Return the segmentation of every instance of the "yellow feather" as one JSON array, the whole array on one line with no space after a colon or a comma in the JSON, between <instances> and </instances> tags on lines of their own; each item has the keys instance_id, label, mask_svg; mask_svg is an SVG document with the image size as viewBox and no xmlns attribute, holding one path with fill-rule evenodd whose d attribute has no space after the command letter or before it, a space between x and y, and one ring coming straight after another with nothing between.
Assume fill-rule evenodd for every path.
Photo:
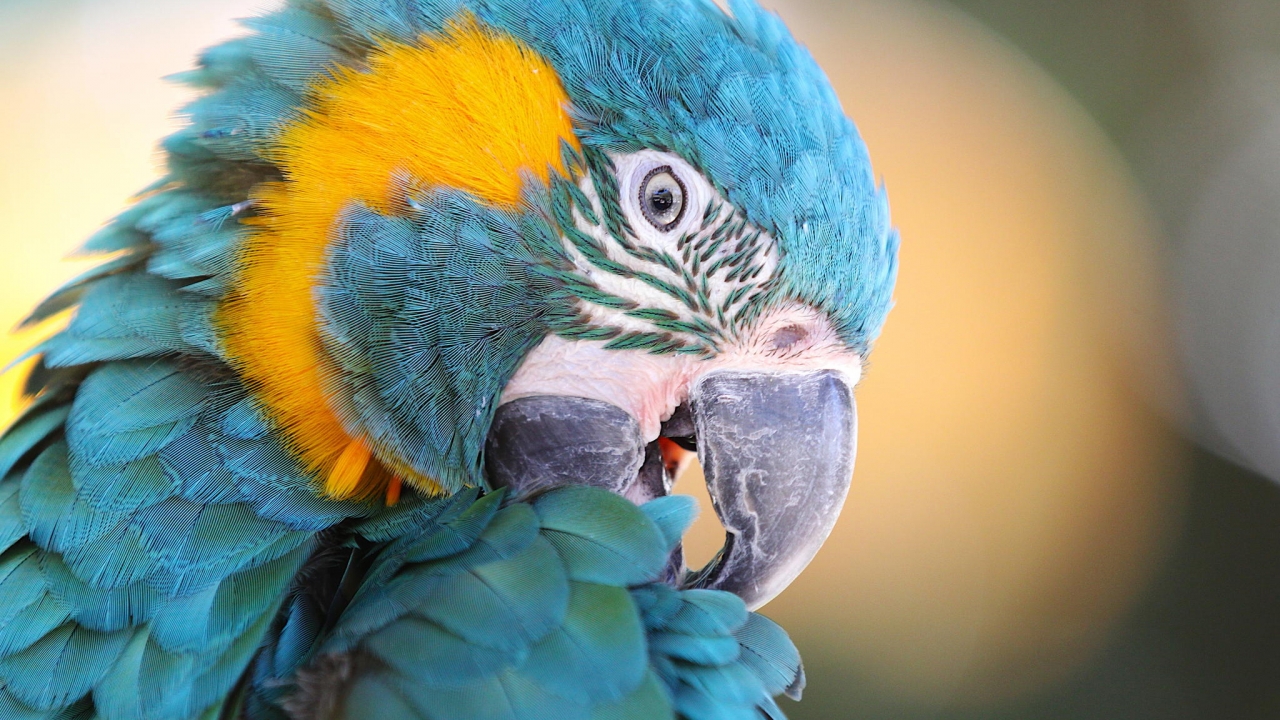
<instances>
[{"instance_id":1,"label":"yellow feather","mask_svg":"<svg viewBox=\"0 0 1280 720\"><path fill-rule=\"evenodd\" d=\"M355 493L363 476L370 463L371 453L368 447L364 442L352 439L341 453L330 471L326 480L325 490L331 495L338 497L349 497Z\"/></svg>"},{"instance_id":2,"label":"yellow feather","mask_svg":"<svg viewBox=\"0 0 1280 720\"><path fill-rule=\"evenodd\" d=\"M441 492L440 486L342 422L335 372L321 342L313 293L339 213L355 201L388 215L403 212L404 192L435 186L458 188L499 207L515 207L520 201L523 172L546 182L551 171L562 172L560 140L576 145L563 86L546 60L514 39L497 33L466 16L450 24L443 35L424 37L415 46L388 42L373 50L364 69L339 68L312 87L304 116L283 130L270 159L281 168L284 180L259 187L253 195L260 211L255 232L239 252L237 281L219 311L218 322L233 363L297 456L325 481L324 492L334 498L386 496L395 474L424 491ZM357 472L360 447L392 472Z\"/></svg>"}]
</instances>

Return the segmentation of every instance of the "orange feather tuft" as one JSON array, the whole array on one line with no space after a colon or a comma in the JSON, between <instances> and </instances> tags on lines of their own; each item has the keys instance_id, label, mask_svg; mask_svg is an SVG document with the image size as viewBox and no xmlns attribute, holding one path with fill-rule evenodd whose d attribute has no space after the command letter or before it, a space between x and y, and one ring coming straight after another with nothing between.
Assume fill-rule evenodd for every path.
<instances>
[{"instance_id":1,"label":"orange feather tuft","mask_svg":"<svg viewBox=\"0 0 1280 720\"><path fill-rule=\"evenodd\" d=\"M402 480L398 477L393 477L387 486L385 503L389 508L397 505L400 499L402 490Z\"/></svg>"}]
</instances>

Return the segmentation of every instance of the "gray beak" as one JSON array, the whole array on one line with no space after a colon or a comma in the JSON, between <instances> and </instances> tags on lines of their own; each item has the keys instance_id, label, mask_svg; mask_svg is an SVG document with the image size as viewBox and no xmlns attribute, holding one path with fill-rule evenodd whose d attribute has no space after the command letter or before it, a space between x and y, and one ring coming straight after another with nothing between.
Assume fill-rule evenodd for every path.
<instances>
[{"instance_id":1,"label":"gray beak","mask_svg":"<svg viewBox=\"0 0 1280 720\"><path fill-rule=\"evenodd\" d=\"M645 458L646 448L637 421L617 406L591 399L559 396L532 396L503 404L497 411L486 441L486 470L491 486L508 487L523 494L532 494L554 487L569 485L591 485L625 496L635 481Z\"/></svg>"},{"instance_id":2,"label":"gray beak","mask_svg":"<svg viewBox=\"0 0 1280 720\"><path fill-rule=\"evenodd\" d=\"M841 510L851 482L856 452L856 408L852 390L839 373L823 371L807 373L716 372L703 377L691 392L698 452L713 504L727 533L725 546L715 560L696 575L694 586L733 591L753 610L769 601L789 585L811 561L830 533Z\"/></svg>"},{"instance_id":3,"label":"gray beak","mask_svg":"<svg viewBox=\"0 0 1280 720\"><path fill-rule=\"evenodd\" d=\"M695 443L713 503L727 534L725 547L708 566L681 579L674 571L668 579L689 586L733 591L753 610L776 596L807 566L829 534L842 508L852 476L856 445L856 413L852 389L841 374L833 371L786 372L715 371L701 378L692 389L688 412L678 411L663 430L682 444ZM665 473L656 442L645 446L636 421L626 412L605 402L574 397L538 396L506 403L498 409L486 445L486 471L491 485L530 495L554 486L581 484L602 487L639 503L669 493L673 479Z\"/></svg>"}]
</instances>

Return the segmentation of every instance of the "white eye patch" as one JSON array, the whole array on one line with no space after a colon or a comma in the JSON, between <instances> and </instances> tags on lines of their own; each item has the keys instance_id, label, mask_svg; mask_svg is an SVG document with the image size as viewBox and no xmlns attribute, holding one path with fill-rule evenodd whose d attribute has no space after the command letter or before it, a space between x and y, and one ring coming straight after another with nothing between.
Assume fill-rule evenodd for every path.
<instances>
[{"instance_id":1,"label":"white eye patch","mask_svg":"<svg viewBox=\"0 0 1280 720\"><path fill-rule=\"evenodd\" d=\"M614 158L620 199L623 212L631 228L644 243L653 247L673 246L680 237L699 228L709 203L718 199L718 195L701 174L680 157L670 153L646 150Z\"/></svg>"},{"instance_id":2,"label":"white eye patch","mask_svg":"<svg viewBox=\"0 0 1280 720\"><path fill-rule=\"evenodd\" d=\"M610 154L612 172L607 176L585 175L578 180L579 195L566 194L564 202L572 203L576 238L563 237L564 248L582 282L592 288L577 309L584 328L577 333L610 344L612 349L631 349L662 354L679 352L708 358L733 344L742 330L758 316L779 261L775 239L749 222L692 164L670 152L644 150L628 154ZM604 208L604 197L615 206Z\"/></svg>"}]
</instances>

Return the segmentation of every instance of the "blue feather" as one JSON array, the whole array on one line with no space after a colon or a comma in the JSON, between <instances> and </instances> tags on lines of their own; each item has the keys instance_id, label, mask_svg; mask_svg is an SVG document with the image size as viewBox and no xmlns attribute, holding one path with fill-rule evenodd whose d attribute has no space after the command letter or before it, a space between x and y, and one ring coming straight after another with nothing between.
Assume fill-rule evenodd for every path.
<instances>
[{"instance_id":1,"label":"blue feather","mask_svg":"<svg viewBox=\"0 0 1280 720\"><path fill-rule=\"evenodd\" d=\"M50 594L41 573L39 551L31 544L21 543L0 555L0 583L7 591L0 594L0 658L22 651L65 622L69 616L69 608Z\"/></svg>"},{"instance_id":2,"label":"blue feather","mask_svg":"<svg viewBox=\"0 0 1280 720\"><path fill-rule=\"evenodd\" d=\"M799 700L805 683L805 677L799 653L782 628L764 616L752 613L747 622L734 634L743 648L741 659L760 679L769 695L774 696L785 693L794 700Z\"/></svg>"},{"instance_id":3,"label":"blue feather","mask_svg":"<svg viewBox=\"0 0 1280 720\"><path fill-rule=\"evenodd\" d=\"M125 513L100 513L79 500L72 482L67 462L67 448L65 443L57 442L40 454L27 470L20 488L20 503L24 521L28 528L30 538L45 550L61 552L97 541L112 531L127 517Z\"/></svg>"},{"instance_id":4,"label":"blue feather","mask_svg":"<svg viewBox=\"0 0 1280 720\"><path fill-rule=\"evenodd\" d=\"M26 528L22 515L18 492L20 485L20 478L16 475L9 478L0 479L0 553L3 553L26 535Z\"/></svg>"},{"instance_id":5,"label":"blue feather","mask_svg":"<svg viewBox=\"0 0 1280 720\"><path fill-rule=\"evenodd\" d=\"M46 363L55 368L95 362L157 356L178 353L201 355L209 351L184 337L184 326L193 317L198 317L208 301L193 295L180 293L176 284L156 277L130 274L105 277L88 291L77 314L67 329L44 343Z\"/></svg>"},{"instance_id":6,"label":"blue feather","mask_svg":"<svg viewBox=\"0 0 1280 720\"><path fill-rule=\"evenodd\" d=\"M640 508L658 528L662 534L668 549L674 549L682 540L684 535L698 515L698 504L694 498L684 495L668 495L647 502Z\"/></svg>"},{"instance_id":7,"label":"blue feather","mask_svg":"<svg viewBox=\"0 0 1280 720\"><path fill-rule=\"evenodd\" d=\"M107 720L132 720L143 718L139 683L144 653L147 647L149 633L147 628L143 626L135 631L113 667L93 690L92 697L95 708L100 715Z\"/></svg>"},{"instance_id":8,"label":"blue feather","mask_svg":"<svg viewBox=\"0 0 1280 720\"><path fill-rule=\"evenodd\" d=\"M86 292L102 279L134 268L143 260L139 254L125 254L97 266L72 279L53 292L23 319L18 325L19 329L31 327L63 311L73 307L81 302Z\"/></svg>"},{"instance_id":9,"label":"blue feather","mask_svg":"<svg viewBox=\"0 0 1280 720\"><path fill-rule=\"evenodd\" d=\"M350 63L352 59L337 46L341 39L333 37L333 27L322 18L300 8L290 8L283 11L245 21L245 26L257 32L248 39L249 51L259 70L271 80L297 92L303 92L319 77L340 62Z\"/></svg>"},{"instance_id":10,"label":"blue feather","mask_svg":"<svg viewBox=\"0 0 1280 720\"><path fill-rule=\"evenodd\" d=\"M111 632L135 626L145 622L151 618L156 608L163 605L164 596L142 582L115 588L94 588L73 574L58 554L45 552L40 555L40 567L51 595L70 609L70 618L90 629L106 632Z\"/></svg>"},{"instance_id":11,"label":"blue feather","mask_svg":"<svg viewBox=\"0 0 1280 720\"><path fill-rule=\"evenodd\" d=\"M170 81L204 89L217 89L238 78L255 71L255 67L247 38L238 38L206 49L197 57L197 68L190 71L175 74L168 77Z\"/></svg>"},{"instance_id":12,"label":"blue feather","mask_svg":"<svg viewBox=\"0 0 1280 720\"><path fill-rule=\"evenodd\" d=\"M4 477L35 447L56 431L61 429L70 412L66 406L54 406L20 418L0 436L0 478Z\"/></svg>"},{"instance_id":13,"label":"blue feather","mask_svg":"<svg viewBox=\"0 0 1280 720\"><path fill-rule=\"evenodd\" d=\"M219 93L198 99L183 109L191 117L196 145L222 160L245 162L259 162L263 161L273 140L282 127L297 114L302 98L297 92L265 78L251 76L245 80L235 82Z\"/></svg>"}]
</instances>

